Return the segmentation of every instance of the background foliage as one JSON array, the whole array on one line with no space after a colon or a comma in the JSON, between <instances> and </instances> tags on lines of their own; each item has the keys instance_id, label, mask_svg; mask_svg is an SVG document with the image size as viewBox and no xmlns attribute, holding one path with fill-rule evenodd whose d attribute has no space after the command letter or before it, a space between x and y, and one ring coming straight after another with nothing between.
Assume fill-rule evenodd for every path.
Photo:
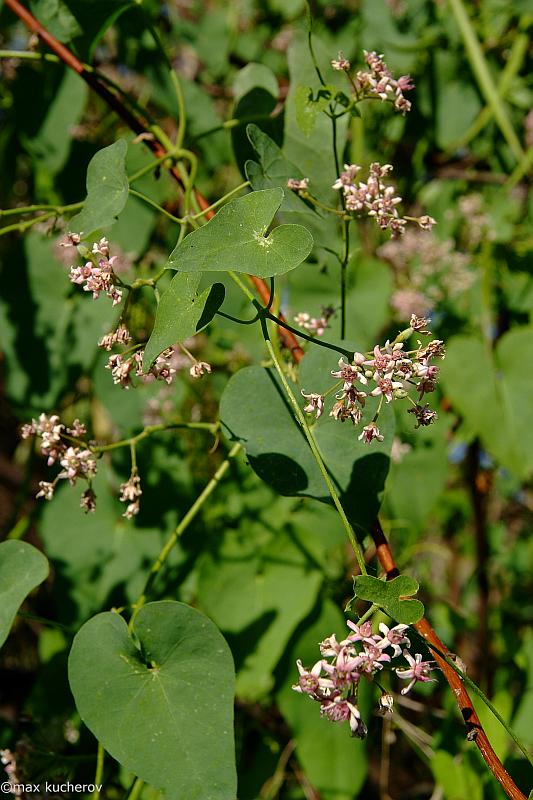
<instances>
[{"instance_id":1,"label":"background foliage","mask_svg":"<svg viewBox=\"0 0 533 800\"><path fill-rule=\"evenodd\" d=\"M392 722L373 715L375 688L365 686L369 739L352 741L343 728L320 720L313 705L292 692L296 657L313 664L317 642L333 631L344 633L342 609L352 593L353 558L334 508L314 500L327 494L306 449L291 474L284 462L265 463L271 441L278 436L292 453L287 412L261 366L264 345L254 326L236 326L220 316L193 340L194 354L214 365L214 373L195 384L184 369L170 389L154 383L127 391L113 385L96 342L118 319L109 302L92 302L70 282L59 235L72 228L68 215L44 214L37 226L6 216L1 251L0 521L6 542L0 546L0 639L6 634L19 603L34 586L0 655L0 747L16 750L25 779L94 780L96 741L78 716L92 716L91 674L107 667L100 659L101 625L126 653L130 636L110 610L134 603L162 545L228 454L228 430L249 442L177 545L153 586L150 600L186 603L209 617L210 651L235 662L238 799L263 798L343 800L379 797L497 798L503 796L465 734L444 681L423 686L399 704ZM316 428L322 449L338 459L338 476L352 521L365 529L378 509L402 570L418 580L426 609L439 634L526 743L532 746L533 652L529 533L533 509L532 245L527 175L533 141L532 89L526 61L531 8L526 0L434 3L427 0L355 0L338 4L313 3L317 56L324 65L341 50L356 65L365 49L383 52L395 74L410 73L416 85L412 112L403 118L370 101L340 129L346 163L391 162L406 208L433 215L439 224L423 242L415 233L394 244L365 222L359 226L349 273L347 341L362 351L405 328L405 306L431 310L433 333L447 343L437 424L414 432L403 412L388 420L389 442L366 451L349 431L324 418ZM277 198L288 177L309 177L324 202L335 202L329 120L318 114L310 122L298 87L317 84L308 51L303 0L143 3L78 0L33 0L31 10L54 35L134 97L170 136L176 134L178 113L169 71L150 29L153 25L182 81L187 115L185 143L198 157L197 186L212 202L246 179ZM90 159L106 145L120 150L129 176L152 158L111 110L62 64L46 58L6 6L0 8L1 47L37 56L0 58L4 88L0 110L1 207L77 203L91 193ZM82 515L77 492L64 486L49 504L32 499L47 469L29 441L20 441L19 425L44 411L89 421L91 437L103 443L130 437L150 423L175 419L216 422L221 395L222 441L203 431L167 430L140 442L137 458L143 489L140 514L126 521L116 495L130 468L128 449L110 450L96 481L97 514ZM129 278L149 278L162 267L176 244L176 227L128 190L119 173L105 202L87 203L76 223L86 231L119 214L108 234ZM308 265L279 279L278 291L286 318L338 304L337 224L286 192L278 219L284 225L306 224L317 242ZM122 797L136 774L173 794L187 752L168 752L168 774L155 776L141 725L142 774L132 761L105 759L105 797ZM524 792L532 780L511 741L481 705L480 714L499 755ZM181 213L177 186L163 169L142 177L134 187L174 214ZM36 561L34 579L21 575L8 602L11 551L27 542L46 553L52 571ZM67 659L75 632L97 614L76 637L72 659L94 664L84 680L89 707L76 710L67 677ZM316 376L335 367L333 355L313 347L301 362L300 386L318 391ZM236 287L221 273L203 276L190 292L217 282L226 313L241 316L245 307ZM134 327L148 339L156 311L152 293L138 292ZM233 693L207 670L193 689L200 710L212 691ZM466 9L481 49L474 49L461 21ZM339 317L333 317L327 338L339 340ZM170 719L160 733L167 745L175 733ZM357 461L354 473L342 459L345 447ZM168 613L159 601L142 613ZM202 743L189 742L193 758L200 758ZM343 77L330 72L326 81L335 85ZM100 740L118 735L104 726Z\"/></svg>"}]
</instances>

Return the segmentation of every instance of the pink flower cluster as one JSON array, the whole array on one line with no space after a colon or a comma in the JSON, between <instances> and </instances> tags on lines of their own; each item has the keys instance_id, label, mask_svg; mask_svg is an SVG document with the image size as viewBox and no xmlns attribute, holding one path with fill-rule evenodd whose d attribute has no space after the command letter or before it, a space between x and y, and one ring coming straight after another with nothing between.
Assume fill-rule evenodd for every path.
<instances>
[{"instance_id":1,"label":"pink flower cluster","mask_svg":"<svg viewBox=\"0 0 533 800\"><path fill-rule=\"evenodd\" d=\"M127 482L120 485L120 501L129 503L123 515L125 518L130 519L139 513L139 499L142 494L142 490L140 484L140 478L135 468L133 468L130 477Z\"/></svg>"},{"instance_id":2,"label":"pink flower cluster","mask_svg":"<svg viewBox=\"0 0 533 800\"><path fill-rule=\"evenodd\" d=\"M363 408L368 397L380 398L378 409L372 421L362 429L359 439L369 444L374 440L383 441L383 437L377 425L377 421L383 401L388 403L395 399L409 399L413 407L407 411L414 414L417 422L416 427L429 425L436 420L437 414L426 405L422 406L420 402L424 395L435 391L439 368L430 362L436 358L444 358L445 352L442 341L436 339L423 346L420 341L416 350L404 351L404 341L386 342L385 347L375 346L371 354L355 353L351 364L341 357L338 363L339 369L331 372L332 376L338 380L341 387L329 415L335 419L343 421L350 420L355 426L361 421ZM325 405L325 396L317 393L307 393L302 390L301 394L308 402L304 409L305 413L314 413L317 419L322 415ZM429 320L412 315L409 328L397 337L402 340L415 331L427 335L432 335L426 328ZM418 394L417 403L407 393L411 387L415 388Z\"/></svg>"},{"instance_id":3,"label":"pink flower cluster","mask_svg":"<svg viewBox=\"0 0 533 800\"><path fill-rule=\"evenodd\" d=\"M428 231L435 223L434 219L426 215L416 218L402 218L399 214L396 206L402 202L402 198L396 194L396 190L392 185L388 185L382 180L394 168L389 164L381 165L377 162L373 162L369 168L368 176L366 181L356 181L356 177L363 168L357 164L345 164L343 171L333 185L333 189L343 190L346 211L364 213L369 217L373 217L378 225L382 230L389 229L394 237L400 236L404 233L407 222L412 219L418 223L420 227Z\"/></svg>"},{"instance_id":4,"label":"pink flower cluster","mask_svg":"<svg viewBox=\"0 0 533 800\"><path fill-rule=\"evenodd\" d=\"M46 456L48 467L58 462L62 468L53 482L39 481L40 490L36 496L51 500L59 480L68 480L71 485L75 485L79 478L91 481L97 471L96 458L91 450L76 443L68 444L69 440L77 440L86 434L86 428L78 419L68 428L62 423L57 415L48 416L42 412L37 420L33 419L31 423L23 425L21 434L24 439L37 434L41 439L41 453ZM89 507L89 498L83 495L81 506L87 510L94 510Z\"/></svg>"},{"instance_id":5,"label":"pink flower cluster","mask_svg":"<svg viewBox=\"0 0 533 800\"><path fill-rule=\"evenodd\" d=\"M414 85L409 75L405 75L394 79L390 70L384 60L383 54L378 55L375 51L364 51L364 58L370 70L359 70L351 81L357 100L378 98L382 101L390 101L396 110L404 114L411 110L411 102L404 97L404 92L412 90ZM347 72L350 68L350 63L339 52L339 59L331 61L332 67L337 70L341 70Z\"/></svg>"},{"instance_id":6,"label":"pink flower cluster","mask_svg":"<svg viewBox=\"0 0 533 800\"><path fill-rule=\"evenodd\" d=\"M176 370L170 363L174 352L173 348L168 348L160 354L147 372L143 372L142 363L145 350L138 350L131 357L126 357L122 354L115 354L109 357L106 368L110 369L114 384L119 385L128 390L132 384L132 374L144 381L163 380L168 384L172 383Z\"/></svg>"},{"instance_id":7,"label":"pink flower cluster","mask_svg":"<svg viewBox=\"0 0 533 800\"><path fill-rule=\"evenodd\" d=\"M394 668L399 679L409 680L409 684L400 692L404 695L418 682L429 682L433 661L422 661L422 654L411 655L406 648L410 648L410 642L405 633L408 625L400 624L390 628L383 623L379 624L380 634L373 634L370 620L359 625L348 620L347 624L352 632L339 643L334 633L320 643L321 659L308 671L298 659L299 682L291 688L295 691L307 695L320 704L320 715L333 722L348 722L352 736L364 738L368 732L357 705L358 688L361 677L371 681L393 659L403 655L409 666ZM380 703L383 710L392 710L392 696L384 695Z\"/></svg>"},{"instance_id":8,"label":"pink flower cluster","mask_svg":"<svg viewBox=\"0 0 533 800\"><path fill-rule=\"evenodd\" d=\"M298 326L321 337L325 331L329 326L329 321L335 311L335 309L329 306L328 307L322 307L321 316L318 318L311 317L307 312L299 312L294 318L294 320Z\"/></svg>"},{"instance_id":9,"label":"pink flower cluster","mask_svg":"<svg viewBox=\"0 0 533 800\"><path fill-rule=\"evenodd\" d=\"M102 238L99 242L94 244L92 250L93 260L87 261L84 266L70 267L70 279L74 284L83 285L84 291L92 292L93 299L97 299L102 291L112 300L113 307L122 300L122 290L115 286L117 279L113 269L118 256L109 257L110 253L108 239Z\"/></svg>"}]
</instances>

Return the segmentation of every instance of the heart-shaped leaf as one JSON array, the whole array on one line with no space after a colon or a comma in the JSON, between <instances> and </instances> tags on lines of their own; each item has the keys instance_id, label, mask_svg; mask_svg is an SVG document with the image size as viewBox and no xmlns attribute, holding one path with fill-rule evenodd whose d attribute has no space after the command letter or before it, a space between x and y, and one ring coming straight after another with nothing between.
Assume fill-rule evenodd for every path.
<instances>
[{"instance_id":1,"label":"heart-shaped leaf","mask_svg":"<svg viewBox=\"0 0 533 800\"><path fill-rule=\"evenodd\" d=\"M111 145L98 151L90 161L87 172L87 196L82 210L69 222L69 229L74 232L83 233L84 238L88 238L99 229L110 227L114 222L127 203L129 186L125 164L127 145L126 140L120 139Z\"/></svg>"},{"instance_id":2,"label":"heart-shaped leaf","mask_svg":"<svg viewBox=\"0 0 533 800\"><path fill-rule=\"evenodd\" d=\"M107 751L127 769L154 786L164 789L168 800L236 800L233 724L234 668L228 645L214 624L197 610L179 602L154 602L142 607L136 616L131 634L124 619L116 613L108 612L96 615L83 626L75 637L69 658L69 681L81 718Z\"/></svg>"},{"instance_id":3,"label":"heart-shaped leaf","mask_svg":"<svg viewBox=\"0 0 533 800\"><path fill-rule=\"evenodd\" d=\"M22 541L8 540L0 544L0 648L5 642L18 609L28 594L47 577L49 570L48 562L45 556L33 546Z\"/></svg>"},{"instance_id":4,"label":"heart-shaped leaf","mask_svg":"<svg viewBox=\"0 0 533 800\"><path fill-rule=\"evenodd\" d=\"M422 618L424 614L424 606L420 601L411 599L403 599L417 593L420 584L414 579L405 575L400 575L390 581L384 581L368 575L358 575L354 581L354 591L356 597L373 603L383 610L386 614L399 623L408 624L413 624Z\"/></svg>"},{"instance_id":5,"label":"heart-shaped leaf","mask_svg":"<svg viewBox=\"0 0 533 800\"><path fill-rule=\"evenodd\" d=\"M274 229L267 236L267 230L283 200L283 191L280 187L251 193L228 203L203 227L189 234L171 253L167 267L185 272L190 271L229 271L243 272L263 278L285 273L297 267L309 254L313 245L312 236L305 227L298 225L282 225Z\"/></svg>"},{"instance_id":6,"label":"heart-shaped leaf","mask_svg":"<svg viewBox=\"0 0 533 800\"><path fill-rule=\"evenodd\" d=\"M180 272L172 280L168 288L162 295L157 310L153 330L146 346L143 361L143 370L147 371L156 357L165 349L194 335L206 327L211 321L224 300L226 287L220 283L215 283L198 296L197 290L201 277L200 273L184 273Z\"/></svg>"},{"instance_id":7,"label":"heart-shaped leaf","mask_svg":"<svg viewBox=\"0 0 533 800\"><path fill-rule=\"evenodd\" d=\"M251 467L260 477L282 495L312 497L327 503L331 501L325 482L301 429L294 417L287 400L275 374L271 370L253 366L239 370L230 380L221 398L220 413L222 429L231 440L241 442L247 453ZM353 523L367 527L373 520L380 506L380 496L388 469L392 432L394 424L390 407L386 405L380 414L380 429L385 436L385 442L374 442L369 446L358 440L358 430L324 416L313 428L321 453L332 476L346 512ZM375 404L367 401L361 426L370 422L375 411Z\"/></svg>"}]
</instances>

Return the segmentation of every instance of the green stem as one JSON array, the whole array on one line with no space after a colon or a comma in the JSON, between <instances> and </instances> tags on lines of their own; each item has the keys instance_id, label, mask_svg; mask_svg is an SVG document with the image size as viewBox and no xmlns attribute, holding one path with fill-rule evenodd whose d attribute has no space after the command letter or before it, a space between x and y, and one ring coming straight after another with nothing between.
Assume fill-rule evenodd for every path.
<instances>
[{"instance_id":1,"label":"green stem","mask_svg":"<svg viewBox=\"0 0 533 800\"><path fill-rule=\"evenodd\" d=\"M39 223L47 220L57 215L57 212L53 211L38 216L24 222L19 222L0 228L0 236L16 231L21 233Z\"/></svg>"},{"instance_id":2,"label":"green stem","mask_svg":"<svg viewBox=\"0 0 533 800\"><path fill-rule=\"evenodd\" d=\"M309 27L308 34L308 44L311 57L317 76L322 86L327 86L322 76L314 50L312 39L312 22L313 22L310 8L308 5L308 23Z\"/></svg>"},{"instance_id":3,"label":"green stem","mask_svg":"<svg viewBox=\"0 0 533 800\"><path fill-rule=\"evenodd\" d=\"M463 40L468 58L480 90L491 108L499 128L517 161L523 157L524 153L522 147L508 116L505 106L502 101L495 86L486 60L472 24L462 0L448 0Z\"/></svg>"},{"instance_id":4,"label":"green stem","mask_svg":"<svg viewBox=\"0 0 533 800\"><path fill-rule=\"evenodd\" d=\"M30 526L32 520L30 515L25 515L18 520L14 525L9 532L6 537L8 539L19 540L23 538L26 532Z\"/></svg>"},{"instance_id":5,"label":"green stem","mask_svg":"<svg viewBox=\"0 0 533 800\"><path fill-rule=\"evenodd\" d=\"M144 786L144 780L138 777L135 777L125 795L124 800L138 800Z\"/></svg>"},{"instance_id":6,"label":"green stem","mask_svg":"<svg viewBox=\"0 0 533 800\"><path fill-rule=\"evenodd\" d=\"M222 197L195 215L191 215L188 219L195 220L203 216L207 213L224 203L231 197L235 194L244 189L250 186L250 182L248 181L243 182L243 183L231 190Z\"/></svg>"},{"instance_id":7,"label":"green stem","mask_svg":"<svg viewBox=\"0 0 533 800\"><path fill-rule=\"evenodd\" d=\"M350 523L343 508L320 452L314 436L287 380L279 362L269 336L265 321L263 323L263 332L267 348L288 398L294 410L295 415L302 429L328 489L329 493L342 521L355 554L362 575L367 574L363 553Z\"/></svg>"},{"instance_id":8,"label":"green stem","mask_svg":"<svg viewBox=\"0 0 533 800\"><path fill-rule=\"evenodd\" d=\"M182 88L177 74L172 65L171 60L161 39L158 32L153 25L147 13L141 7L141 12L144 19L144 22L150 33L161 55L167 66L171 83L174 90L177 104L178 116L178 127L175 144L176 149L182 146L185 135L186 125L186 115L184 98Z\"/></svg>"},{"instance_id":9,"label":"green stem","mask_svg":"<svg viewBox=\"0 0 533 800\"><path fill-rule=\"evenodd\" d=\"M341 339L344 339L346 335L346 301L347 279L347 267L349 259L349 249L350 245L349 230L349 220L345 219L342 228L343 252L342 259L339 259L341 263L340 304L341 310L341 322L340 329ZM340 176L340 164L338 150L337 123L335 117L331 117L332 121L332 136L333 152L336 171L336 175ZM343 213L346 214L346 204L344 194L342 191L340 195Z\"/></svg>"},{"instance_id":10,"label":"green stem","mask_svg":"<svg viewBox=\"0 0 533 800\"><path fill-rule=\"evenodd\" d=\"M130 184L137 180L146 174L155 170L157 166L161 165L164 161L169 160L175 160L176 157L172 151L152 160L144 167L140 169L132 175L127 178Z\"/></svg>"},{"instance_id":11,"label":"green stem","mask_svg":"<svg viewBox=\"0 0 533 800\"><path fill-rule=\"evenodd\" d=\"M183 225L185 221L180 218L176 217L150 198L143 194L133 189L129 188L129 194L141 200L155 209L174 222L178 224Z\"/></svg>"},{"instance_id":12,"label":"green stem","mask_svg":"<svg viewBox=\"0 0 533 800\"><path fill-rule=\"evenodd\" d=\"M506 183L506 188L511 189L526 175L528 174L533 166L533 147L529 147L523 157L517 165L515 169L510 176Z\"/></svg>"},{"instance_id":13,"label":"green stem","mask_svg":"<svg viewBox=\"0 0 533 800\"><path fill-rule=\"evenodd\" d=\"M98 788L103 782L105 752L104 748L100 742L98 742L97 756L96 767L95 779L94 780L95 788L92 794L92 800L97 800L100 796L100 789Z\"/></svg>"},{"instance_id":14,"label":"green stem","mask_svg":"<svg viewBox=\"0 0 533 800\"><path fill-rule=\"evenodd\" d=\"M37 204L21 207L17 207L4 210L0 209L0 218L10 216L37 212L40 211L49 211L61 215L68 211L80 209L83 205L83 201L62 206L60 205Z\"/></svg>"},{"instance_id":15,"label":"green stem","mask_svg":"<svg viewBox=\"0 0 533 800\"><path fill-rule=\"evenodd\" d=\"M278 325L292 332L297 336L313 343L314 344L324 348L332 350L346 357L351 361L353 356L353 352L343 348L304 333L304 332L293 327L273 314L265 310L265 316Z\"/></svg>"},{"instance_id":16,"label":"green stem","mask_svg":"<svg viewBox=\"0 0 533 800\"><path fill-rule=\"evenodd\" d=\"M174 68L170 64L170 77L175 93L177 101L179 118L178 121L178 128L176 136L175 145L177 148L181 148L185 137L186 125L186 114L184 96L179 78Z\"/></svg>"},{"instance_id":17,"label":"green stem","mask_svg":"<svg viewBox=\"0 0 533 800\"><path fill-rule=\"evenodd\" d=\"M243 283L235 272L231 271L228 274L246 296L251 301L258 310L260 317L268 318L279 326L291 331L295 335L317 345L337 352L351 360L353 355L351 351L337 346L308 335L293 327L270 312L259 303L250 291L247 286Z\"/></svg>"},{"instance_id":18,"label":"green stem","mask_svg":"<svg viewBox=\"0 0 533 800\"><path fill-rule=\"evenodd\" d=\"M135 436L106 445L94 446L91 451L97 454L128 446L130 448L155 433L173 429L179 429L183 428L190 429L206 430L215 435L218 430L218 423L192 422L178 422L166 424L164 423L148 426Z\"/></svg>"},{"instance_id":19,"label":"green stem","mask_svg":"<svg viewBox=\"0 0 533 800\"><path fill-rule=\"evenodd\" d=\"M129 624L130 630L136 615L145 602L154 582L175 544L185 531L214 491L229 468L231 461L241 449L241 443L236 443L231 449L227 457L219 467L212 478L187 512L165 544L151 568L141 594L133 606L133 613Z\"/></svg>"},{"instance_id":20,"label":"green stem","mask_svg":"<svg viewBox=\"0 0 533 800\"><path fill-rule=\"evenodd\" d=\"M328 206L312 196L309 192L305 191L300 191L299 194L301 198L307 200L317 207L335 215L344 217L346 212L343 210L336 209L332 207Z\"/></svg>"},{"instance_id":21,"label":"green stem","mask_svg":"<svg viewBox=\"0 0 533 800\"><path fill-rule=\"evenodd\" d=\"M16 615L22 617L20 618L28 619L37 623L69 632L71 630L66 626L58 622L40 616L18 610Z\"/></svg>"},{"instance_id":22,"label":"green stem","mask_svg":"<svg viewBox=\"0 0 533 800\"><path fill-rule=\"evenodd\" d=\"M361 625L371 617L378 609L379 611L379 606L372 604L368 610L361 616L357 622L357 625Z\"/></svg>"},{"instance_id":23,"label":"green stem","mask_svg":"<svg viewBox=\"0 0 533 800\"><path fill-rule=\"evenodd\" d=\"M25 60L45 60L50 62L59 63L60 61L59 57L54 54L29 51L24 51L1 49L0 52L0 58L15 58Z\"/></svg>"},{"instance_id":24,"label":"green stem","mask_svg":"<svg viewBox=\"0 0 533 800\"><path fill-rule=\"evenodd\" d=\"M192 137L193 141L196 142L205 137L221 131L228 130L246 125L252 123L270 120L271 121L274 117L270 114L258 114L239 118L234 118L227 120L222 123L204 131Z\"/></svg>"},{"instance_id":25,"label":"green stem","mask_svg":"<svg viewBox=\"0 0 533 800\"><path fill-rule=\"evenodd\" d=\"M500 99L504 98L521 68L529 45L529 37L524 33L520 33L516 37L512 45L510 53L497 85L496 90L497 94ZM488 105L483 108L472 124L464 134L447 148L448 152L452 152L466 145L479 134L490 121L494 114L492 106Z\"/></svg>"}]
</instances>

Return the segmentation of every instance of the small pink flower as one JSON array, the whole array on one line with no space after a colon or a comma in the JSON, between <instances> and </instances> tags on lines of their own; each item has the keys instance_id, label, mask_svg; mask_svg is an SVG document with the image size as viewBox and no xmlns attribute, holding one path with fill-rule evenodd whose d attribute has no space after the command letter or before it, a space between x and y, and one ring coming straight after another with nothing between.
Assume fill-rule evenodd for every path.
<instances>
[{"instance_id":1,"label":"small pink flower","mask_svg":"<svg viewBox=\"0 0 533 800\"><path fill-rule=\"evenodd\" d=\"M376 422L372 422L363 428L362 432L358 438L366 443L371 443L375 439L379 441L384 441L384 436L380 432Z\"/></svg>"},{"instance_id":2,"label":"small pink flower","mask_svg":"<svg viewBox=\"0 0 533 800\"><path fill-rule=\"evenodd\" d=\"M301 393L304 398L309 401L307 405L303 408L304 412L309 413L316 413L316 419L319 419L323 412L324 404L324 398L321 394L311 393L308 394L301 390Z\"/></svg>"},{"instance_id":3,"label":"small pink flower","mask_svg":"<svg viewBox=\"0 0 533 800\"><path fill-rule=\"evenodd\" d=\"M309 178L297 179L291 178L287 180L287 188L288 188L294 191L302 191L307 190L309 183Z\"/></svg>"},{"instance_id":4,"label":"small pink flower","mask_svg":"<svg viewBox=\"0 0 533 800\"><path fill-rule=\"evenodd\" d=\"M341 51L339 51L337 59L331 59L331 65L335 70L340 71L348 71L350 68L350 62L346 59Z\"/></svg>"},{"instance_id":5,"label":"small pink flower","mask_svg":"<svg viewBox=\"0 0 533 800\"><path fill-rule=\"evenodd\" d=\"M407 650L402 653L410 665L407 669L396 668L396 674L402 679L410 680L409 685L400 691L402 695L406 695L417 682L429 682L435 680L430 677L431 666L434 662L430 661L422 662L422 655L418 653L413 658Z\"/></svg>"},{"instance_id":6,"label":"small pink flower","mask_svg":"<svg viewBox=\"0 0 533 800\"><path fill-rule=\"evenodd\" d=\"M189 371L189 373L194 379L201 378L204 374L212 372L212 368L210 364L206 362L202 361L198 361L192 365Z\"/></svg>"},{"instance_id":7,"label":"small pink flower","mask_svg":"<svg viewBox=\"0 0 533 800\"><path fill-rule=\"evenodd\" d=\"M405 644L410 647L410 640L405 636L405 632L408 628L408 625L404 624L399 624L389 629L385 623L381 622L379 625L379 629L383 635L383 639L379 640L379 637L376 641L376 646L382 650L390 646L393 650L393 657L398 657L402 652L401 644Z\"/></svg>"}]
</instances>

